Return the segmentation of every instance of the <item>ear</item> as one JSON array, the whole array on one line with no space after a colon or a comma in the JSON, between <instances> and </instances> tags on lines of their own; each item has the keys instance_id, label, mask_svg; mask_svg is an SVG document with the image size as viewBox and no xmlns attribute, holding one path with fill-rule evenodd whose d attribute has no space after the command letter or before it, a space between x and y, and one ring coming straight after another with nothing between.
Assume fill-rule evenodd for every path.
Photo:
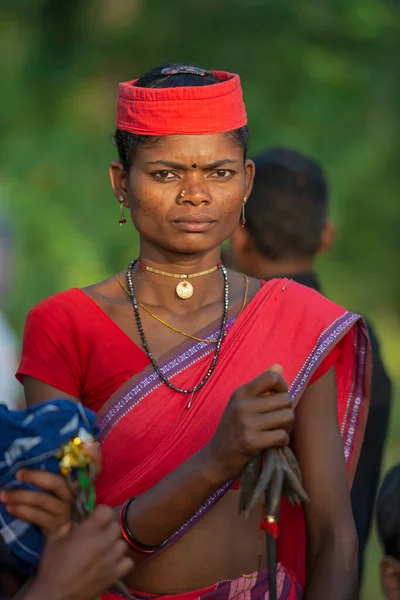
<instances>
[{"instance_id":1,"label":"ear","mask_svg":"<svg viewBox=\"0 0 400 600\"><path fill-rule=\"evenodd\" d=\"M252 160L248 159L245 162L246 184L246 190L245 195L248 199L250 195L252 190L255 173L255 164Z\"/></svg>"},{"instance_id":2,"label":"ear","mask_svg":"<svg viewBox=\"0 0 400 600\"><path fill-rule=\"evenodd\" d=\"M390 600L400 600L400 561L397 560L389 556L385 556L382 560L380 565L381 581L381 587L386 597Z\"/></svg>"},{"instance_id":3,"label":"ear","mask_svg":"<svg viewBox=\"0 0 400 600\"><path fill-rule=\"evenodd\" d=\"M109 170L109 174L112 188L115 196L120 204L121 202L120 198L123 197L124 199L123 205L127 208L129 208L128 195L128 175L124 169L121 162L117 161L113 161L110 165Z\"/></svg>"},{"instance_id":4,"label":"ear","mask_svg":"<svg viewBox=\"0 0 400 600\"><path fill-rule=\"evenodd\" d=\"M317 254L323 254L328 252L334 244L336 236L336 229L334 224L332 220L328 218L325 222L321 234L320 245L318 249Z\"/></svg>"}]
</instances>

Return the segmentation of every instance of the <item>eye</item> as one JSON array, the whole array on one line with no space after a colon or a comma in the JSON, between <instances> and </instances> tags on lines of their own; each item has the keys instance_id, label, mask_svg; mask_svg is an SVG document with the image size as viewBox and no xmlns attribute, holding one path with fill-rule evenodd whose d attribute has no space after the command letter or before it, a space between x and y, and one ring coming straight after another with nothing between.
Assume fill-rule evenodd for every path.
<instances>
[{"instance_id":1,"label":"eye","mask_svg":"<svg viewBox=\"0 0 400 600\"><path fill-rule=\"evenodd\" d=\"M235 173L235 171L224 169L218 169L211 174L211 177L217 179L227 179L232 177Z\"/></svg>"},{"instance_id":2,"label":"eye","mask_svg":"<svg viewBox=\"0 0 400 600\"><path fill-rule=\"evenodd\" d=\"M152 176L156 179L162 181L169 181L174 180L178 178L177 174L171 171L165 170L160 170L162 171L157 171L152 173Z\"/></svg>"}]
</instances>

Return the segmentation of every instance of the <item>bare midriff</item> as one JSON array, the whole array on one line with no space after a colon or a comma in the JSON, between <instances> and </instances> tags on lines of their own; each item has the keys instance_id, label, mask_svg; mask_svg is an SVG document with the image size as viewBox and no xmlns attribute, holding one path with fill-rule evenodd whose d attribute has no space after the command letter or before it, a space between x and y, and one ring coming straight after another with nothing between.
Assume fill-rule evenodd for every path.
<instances>
[{"instance_id":1,"label":"bare midriff","mask_svg":"<svg viewBox=\"0 0 400 600\"><path fill-rule=\"evenodd\" d=\"M220 581L234 579L253 572L264 566L266 560L265 537L259 529L261 518L261 504L255 507L247 519L238 512L239 491L231 490L221 500L172 546L135 570L133 574L125 582L133 590L157 594L173 594L204 588Z\"/></svg>"}]
</instances>

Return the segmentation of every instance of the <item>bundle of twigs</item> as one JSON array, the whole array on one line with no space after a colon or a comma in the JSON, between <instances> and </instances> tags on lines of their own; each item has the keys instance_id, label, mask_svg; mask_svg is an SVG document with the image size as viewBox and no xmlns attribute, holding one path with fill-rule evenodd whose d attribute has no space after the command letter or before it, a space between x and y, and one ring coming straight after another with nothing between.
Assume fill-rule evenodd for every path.
<instances>
[{"instance_id":1,"label":"bundle of twigs","mask_svg":"<svg viewBox=\"0 0 400 600\"><path fill-rule=\"evenodd\" d=\"M298 461L288 446L282 448L271 448L267 449L247 462L241 476L241 480L239 504L239 511L244 512L246 517L259 500L264 496L265 512L262 528L266 530L268 576L270 600L277 600L276 570L277 566L277 554L276 541L278 533L278 523L281 498L283 494L291 505L298 505L302 502L310 502L301 482L301 474Z\"/></svg>"}]
</instances>

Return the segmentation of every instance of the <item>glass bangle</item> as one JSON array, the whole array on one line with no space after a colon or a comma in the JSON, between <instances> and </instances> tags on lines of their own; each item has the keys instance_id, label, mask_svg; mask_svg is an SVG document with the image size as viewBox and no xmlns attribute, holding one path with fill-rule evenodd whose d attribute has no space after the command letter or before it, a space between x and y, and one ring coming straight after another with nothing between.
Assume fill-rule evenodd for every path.
<instances>
[{"instance_id":1,"label":"glass bangle","mask_svg":"<svg viewBox=\"0 0 400 600\"><path fill-rule=\"evenodd\" d=\"M162 543L158 545L150 546L142 543L133 535L128 526L127 521L127 512L132 501L136 499L134 497L127 500L122 506L120 511L119 520L120 527L122 535L124 539L130 547L134 551L145 554L152 554L157 552L165 546L167 540Z\"/></svg>"}]
</instances>

